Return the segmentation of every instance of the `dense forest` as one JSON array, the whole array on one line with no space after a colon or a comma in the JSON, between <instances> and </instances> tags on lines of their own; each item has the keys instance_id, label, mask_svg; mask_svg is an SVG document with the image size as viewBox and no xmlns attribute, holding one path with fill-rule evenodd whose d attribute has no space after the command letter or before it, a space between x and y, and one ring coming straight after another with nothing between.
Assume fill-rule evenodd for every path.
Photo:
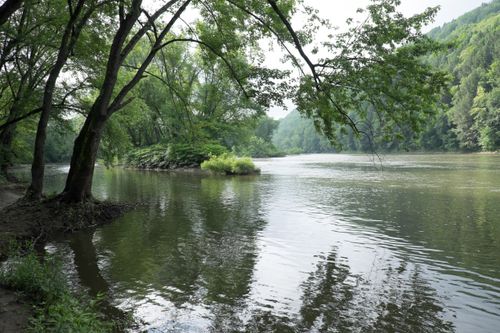
<instances>
[{"instance_id":1,"label":"dense forest","mask_svg":"<svg viewBox=\"0 0 500 333\"><path fill-rule=\"evenodd\" d=\"M408 127L404 128L405 135L394 140L385 140L374 110L362 125L367 135L361 135L358 139L350 129L346 135L340 136L339 147L332 147L326 138L317 132L312 121L301 116L297 111L293 111L280 121L279 126L274 134L273 141L277 148L290 153L314 153L342 151L493 151L500 150L500 1L496 0L467 13L453 21L431 31L427 34L432 38L449 45L447 50L427 58L426 61L448 72L450 77L449 88L443 95L441 107L431 116L422 132L416 134Z\"/></svg>"}]
</instances>

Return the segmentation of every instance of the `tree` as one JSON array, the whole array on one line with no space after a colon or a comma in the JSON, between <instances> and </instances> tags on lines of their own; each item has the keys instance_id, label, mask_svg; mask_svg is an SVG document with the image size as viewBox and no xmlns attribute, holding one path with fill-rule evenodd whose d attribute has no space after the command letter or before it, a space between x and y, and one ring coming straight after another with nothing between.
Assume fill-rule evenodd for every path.
<instances>
[{"instance_id":1,"label":"tree","mask_svg":"<svg viewBox=\"0 0 500 333\"><path fill-rule=\"evenodd\" d=\"M25 196L37 199L41 197L43 189L43 182L45 165L44 154L44 150L46 138L46 130L52 109L53 100L56 83L62 70L74 48L83 29L86 25L91 16L97 8L105 3L97 0L70 0L67 5L68 15L68 19L60 43L56 60L52 67L45 84L41 109L36 135L34 147L33 161L31 171L31 183Z\"/></svg>"},{"instance_id":2,"label":"tree","mask_svg":"<svg viewBox=\"0 0 500 333\"><path fill-rule=\"evenodd\" d=\"M17 123L32 114L39 112L37 101L41 95L41 89L53 63L54 57L54 50L45 43L50 38L57 36L58 32L54 24L49 23L51 18L59 14L57 10L49 11L27 2L18 13L12 15L8 23L2 26L1 38L3 46L0 58L0 73L2 74L0 79L2 108L0 112L4 120L0 127L0 164L2 173L6 175L8 166L12 163L12 158L14 154L12 150L12 144L15 135ZM51 2L43 1L47 5Z\"/></svg>"},{"instance_id":3,"label":"tree","mask_svg":"<svg viewBox=\"0 0 500 333\"><path fill-rule=\"evenodd\" d=\"M75 202L82 201L91 197L91 184L97 152L105 125L110 116L129 102L124 99L140 80L156 54L164 46L162 41L191 1L186 1L177 8L173 16L159 33L154 21L181 1L171 0L151 15L147 15L148 20L134 33L133 29L143 11L141 7L142 0L133 0L127 8L125 2L120 2L118 10L118 28L112 42L109 53L105 76L98 95L75 142L69 173L62 196L62 201ZM113 93L118 79L118 72L129 54L141 39L151 28L155 33L155 39L146 57L140 65L136 73L119 91L114 97Z\"/></svg>"}]
</instances>

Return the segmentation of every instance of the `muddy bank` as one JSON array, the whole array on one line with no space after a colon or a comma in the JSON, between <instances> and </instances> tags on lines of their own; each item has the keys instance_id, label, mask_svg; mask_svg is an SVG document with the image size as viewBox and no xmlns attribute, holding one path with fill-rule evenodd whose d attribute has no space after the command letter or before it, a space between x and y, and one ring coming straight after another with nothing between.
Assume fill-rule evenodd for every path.
<instances>
[{"instance_id":1,"label":"muddy bank","mask_svg":"<svg viewBox=\"0 0 500 333\"><path fill-rule=\"evenodd\" d=\"M28 325L28 321L32 314L32 309L31 304L17 293L0 287L0 332L4 333L17 332L22 332Z\"/></svg>"},{"instance_id":2,"label":"muddy bank","mask_svg":"<svg viewBox=\"0 0 500 333\"><path fill-rule=\"evenodd\" d=\"M0 258L5 256L8 249L9 243L13 240L30 240L34 242L45 241L57 233L73 232L82 229L96 226L108 223L120 216L126 211L132 208L132 205L103 201L91 201L83 203L73 204L63 203L56 199L50 199L39 202L26 201L21 199L3 208L0 212Z\"/></svg>"},{"instance_id":3,"label":"muddy bank","mask_svg":"<svg viewBox=\"0 0 500 333\"><path fill-rule=\"evenodd\" d=\"M12 242L29 241L42 244L56 234L75 231L80 229L98 226L112 221L128 210L132 209L132 205L109 202L90 201L82 204L72 204L62 203L55 199L47 199L40 202L25 201L21 199L26 189L25 184L9 183L0 185L0 260L6 258ZM21 332L28 326L28 322L33 315L33 303L14 291L6 289L0 286L0 332Z\"/></svg>"}]
</instances>

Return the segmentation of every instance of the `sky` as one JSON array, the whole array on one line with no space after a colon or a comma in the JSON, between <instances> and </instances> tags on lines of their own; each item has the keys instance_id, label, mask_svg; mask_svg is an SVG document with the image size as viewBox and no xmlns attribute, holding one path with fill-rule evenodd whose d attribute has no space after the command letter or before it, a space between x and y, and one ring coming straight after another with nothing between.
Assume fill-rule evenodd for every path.
<instances>
[{"instance_id":1,"label":"sky","mask_svg":"<svg viewBox=\"0 0 500 333\"><path fill-rule=\"evenodd\" d=\"M409 16L423 11L429 7L440 6L440 10L437 15L434 22L425 28L424 32L430 31L433 28L444 24L481 5L482 3L489 2L488 0L401 0L400 11L404 14ZM305 0L305 4L314 7L318 9L321 17L329 19L332 24L342 29L345 25L345 20L350 17L354 16L357 8L365 8L370 2L370 0ZM268 111L268 115L276 119L282 118L295 107L292 103L288 101L287 108L273 107ZM271 57L275 60L270 60L266 65L271 65L280 57ZM301 19L299 16L293 23L300 23Z\"/></svg>"}]
</instances>

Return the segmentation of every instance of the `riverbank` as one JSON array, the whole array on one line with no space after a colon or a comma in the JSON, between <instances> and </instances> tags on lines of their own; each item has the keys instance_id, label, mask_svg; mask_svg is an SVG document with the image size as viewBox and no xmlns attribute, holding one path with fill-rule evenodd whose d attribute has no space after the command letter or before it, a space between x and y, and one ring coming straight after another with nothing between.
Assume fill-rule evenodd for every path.
<instances>
[{"instance_id":1,"label":"riverbank","mask_svg":"<svg viewBox=\"0 0 500 333\"><path fill-rule=\"evenodd\" d=\"M105 224L110 222L120 216L126 211L133 207L128 204L111 202L107 201L91 201L73 204L60 202L56 197L34 202L22 200L21 196L24 191L19 185L6 184L0 188L2 195L2 206L0 210L1 217L0 224L0 258L6 256L9 244L13 241L28 241L35 242L44 241L56 234L69 232Z\"/></svg>"},{"instance_id":2,"label":"riverbank","mask_svg":"<svg viewBox=\"0 0 500 333\"><path fill-rule=\"evenodd\" d=\"M3 263L0 273L0 284L5 289L0 289L0 300L5 298L6 304L0 314L0 320L6 328L0 332L19 332L23 331L34 332L93 332L97 333L122 332L131 322L125 315L122 319L108 318L101 308L103 301L102 297L91 298L81 294L76 294L72 291L60 258L54 254L46 254L42 261L38 253L32 245L27 245L14 248L9 254L9 260Z\"/></svg>"},{"instance_id":3,"label":"riverbank","mask_svg":"<svg viewBox=\"0 0 500 333\"><path fill-rule=\"evenodd\" d=\"M14 291L0 287L0 332L22 332L28 327L29 320L33 315L32 308L32 304L25 298Z\"/></svg>"},{"instance_id":4,"label":"riverbank","mask_svg":"<svg viewBox=\"0 0 500 333\"><path fill-rule=\"evenodd\" d=\"M5 183L0 185L0 259L6 259L13 243L24 242L34 245L40 244L57 234L70 232L109 223L133 207L131 205L120 203L92 201L81 204L62 204L54 198L44 200L40 202L25 201L21 199L26 189L26 185L19 183ZM31 292L25 288L15 289L0 285L0 332L20 332L27 328L36 316L34 309L36 305L40 312L40 305L46 302L38 302L22 294ZM75 310L72 315L80 310L76 306L77 300L67 292L67 296L60 298L66 301L74 299ZM64 319L71 325L76 322L71 317ZM33 270L34 280L38 279L37 274ZM54 309L41 310L49 313ZM40 319L39 325L44 325L43 320ZM62 274L61 270L58 274Z\"/></svg>"}]
</instances>

